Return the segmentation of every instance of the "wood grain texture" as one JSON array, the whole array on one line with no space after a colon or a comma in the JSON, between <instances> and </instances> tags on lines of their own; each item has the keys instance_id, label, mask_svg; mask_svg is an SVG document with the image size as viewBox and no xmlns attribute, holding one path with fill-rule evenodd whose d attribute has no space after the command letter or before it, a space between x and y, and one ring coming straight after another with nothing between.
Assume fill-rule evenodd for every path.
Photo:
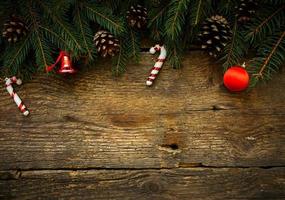
<instances>
[{"instance_id":1,"label":"wood grain texture","mask_svg":"<svg viewBox=\"0 0 285 200\"><path fill-rule=\"evenodd\" d=\"M183 62L184 67L179 70L172 69L169 65L165 65L153 87L147 89L145 82L150 69L153 65L152 57L145 53L140 64L131 64L124 75L118 78L113 77L110 71L110 61L99 63L92 69L81 73L74 77L55 77L43 75L39 75L32 81L16 89L32 113L27 119L20 114L4 88L0 91L0 170L21 169L57 169L112 168L167 168L199 166L235 167L266 166L285 166L285 124L284 120L285 114L285 74L276 75L274 80L266 85L261 85L249 93L233 94L227 92L222 85L220 68L200 52L191 52Z\"/></svg>"},{"instance_id":2,"label":"wood grain texture","mask_svg":"<svg viewBox=\"0 0 285 200\"><path fill-rule=\"evenodd\" d=\"M194 199L200 200L243 199L258 199L262 200L266 199L275 200L285 198L285 172L282 168L266 169L253 168L249 169L222 168L218 169L196 168L188 168L190 169L160 170L92 170L84 171L60 170L24 171L20 173L11 171L4 172L0 172L0 199L19 199L21 200L30 199L115 199L120 200L135 199L139 200L154 199L158 200L163 199L176 200L185 199L189 200Z\"/></svg>"}]
</instances>

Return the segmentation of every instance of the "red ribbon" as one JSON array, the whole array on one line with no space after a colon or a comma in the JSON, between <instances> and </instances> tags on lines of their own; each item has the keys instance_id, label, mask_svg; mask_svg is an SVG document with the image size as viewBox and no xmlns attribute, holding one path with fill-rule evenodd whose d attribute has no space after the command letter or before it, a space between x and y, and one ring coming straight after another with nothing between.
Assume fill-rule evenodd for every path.
<instances>
[{"instance_id":1,"label":"red ribbon","mask_svg":"<svg viewBox=\"0 0 285 200\"><path fill-rule=\"evenodd\" d=\"M64 51L60 51L60 53L55 63L51 65L46 67L46 71L49 72L56 66L63 56L66 56L64 55L68 56L68 53Z\"/></svg>"}]
</instances>

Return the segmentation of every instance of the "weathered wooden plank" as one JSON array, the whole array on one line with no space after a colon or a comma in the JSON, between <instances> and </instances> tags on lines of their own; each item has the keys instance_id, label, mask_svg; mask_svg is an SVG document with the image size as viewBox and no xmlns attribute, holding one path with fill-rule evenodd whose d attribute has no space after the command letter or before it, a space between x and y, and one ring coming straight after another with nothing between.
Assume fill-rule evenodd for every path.
<instances>
[{"instance_id":1,"label":"weathered wooden plank","mask_svg":"<svg viewBox=\"0 0 285 200\"><path fill-rule=\"evenodd\" d=\"M221 85L221 75L217 65L213 64L199 52L193 52L184 60L184 68L180 70L175 70L166 65L159 76L154 87L148 89L144 84L149 70L153 63L150 56L145 56L140 64L130 66L126 74L116 79L111 75L109 62L99 64L93 69L79 74L73 78L60 78L41 76L17 89L31 111L31 116L25 119L19 112L3 88L0 95L0 169L27 169L78 168L153 168L201 165L210 166L282 166L285 162L285 136L284 131L285 101L285 74L277 75L275 79L267 85L260 86L249 93L237 94L230 94Z\"/></svg>"},{"instance_id":2,"label":"weathered wooden plank","mask_svg":"<svg viewBox=\"0 0 285 200\"><path fill-rule=\"evenodd\" d=\"M28 199L123 199L172 199L201 199L205 200L236 199L268 199L272 200L285 198L285 172L283 168L265 169L253 168L249 169L235 168L222 168L218 169L196 168L188 168L190 169L160 170L100 170L76 171L68 170L62 171L58 170L30 171L24 171L20 173L7 171L0 173L0 199L19 199L23 200Z\"/></svg>"}]
</instances>

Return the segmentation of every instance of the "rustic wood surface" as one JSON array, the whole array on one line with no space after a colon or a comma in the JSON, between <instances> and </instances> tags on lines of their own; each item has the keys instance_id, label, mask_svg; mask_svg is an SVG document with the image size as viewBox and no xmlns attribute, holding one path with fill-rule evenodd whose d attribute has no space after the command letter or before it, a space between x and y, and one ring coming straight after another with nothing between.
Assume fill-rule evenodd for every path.
<instances>
[{"instance_id":1,"label":"rustic wood surface","mask_svg":"<svg viewBox=\"0 0 285 200\"><path fill-rule=\"evenodd\" d=\"M285 102L285 74L276 75L272 81L265 85L261 84L252 91L239 94L229 93L222 85L222 75L220 67L197 50L186 56L182 69L176 70L166 64L152 88L145 87L145 81L153 64L152 56L144 53L140 64L130 64L125 74L117 78L111 75L109 60L98 63L94 68L81 72L74 77L58 77L38 75L31 81L16 89L32 113L27 119L21 115L3 87L0 94L0 199L31 199L42 198L53 199L57 197L65 199L75 198L90 199L241 199L285 199Z\"/></svg>"},{"instance_id":2,"label":"rustic wood surface","mask_svg":"<svg viewBox=\"0 0 285 200\"><path fill-rule=\"evenodd\" d=\"M284 191L285 183L284 179L285 173L282 168L267 169L249 168L251 169L221 168L216 169L196 168L189 168L187 169L182 169L136 170L81 170L77 171L67 170L56 170L52 171L48 170L38 171L6 172L1 175L5 181L1 181L0 185L3 189L3 193L0 193L0 198L12 198L21 200L41 198L58 199L56 198L67 199L136 199L140 200L149 199L167 199L171 200L190 199L200 199L202 200L215 199L285 199Z\"/></svg>"}]
</instances>

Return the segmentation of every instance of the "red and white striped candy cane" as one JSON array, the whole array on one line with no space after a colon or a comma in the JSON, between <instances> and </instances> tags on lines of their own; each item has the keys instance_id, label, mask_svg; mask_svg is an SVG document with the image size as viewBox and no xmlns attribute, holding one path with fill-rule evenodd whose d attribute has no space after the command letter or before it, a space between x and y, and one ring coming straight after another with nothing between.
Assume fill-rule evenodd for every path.
<instances>
[{"instance_id":1,"label":"red and white striped candy cane","mask_svg":"<svg viewBox=\"0 0 285 200\"><path fill-rule=\"evenodd\" d=\"M154 45L156 46L150 48L150 52L151 54L155 54L155 52L160 51L160 54L154 66L151 70L151 72L146 82L147 87L148 86L151 86L153 83L158 74L161 69L163 64L165 61L167 54L167 52L164 46L161 46L157 44L158 45Z\"/></svg>"},{"instance_id":2,"label":"red and white striped candy cane","mask_svg":"<svg viewBox=\"0 0 285 200\"><path fill-rule=\"evenodd\" d=\"M26 116L30 115L29 114L29 112L26 107L23 103L19 96L15 93L13 88L12 85L14 83L18 84L16 85L21 85L22 83L21 79L18 79L14 76L10 78L6 78L5 81L5 85L7 90L10 95L14 100L21 112Z\"/></svg>"}]
</instances>

